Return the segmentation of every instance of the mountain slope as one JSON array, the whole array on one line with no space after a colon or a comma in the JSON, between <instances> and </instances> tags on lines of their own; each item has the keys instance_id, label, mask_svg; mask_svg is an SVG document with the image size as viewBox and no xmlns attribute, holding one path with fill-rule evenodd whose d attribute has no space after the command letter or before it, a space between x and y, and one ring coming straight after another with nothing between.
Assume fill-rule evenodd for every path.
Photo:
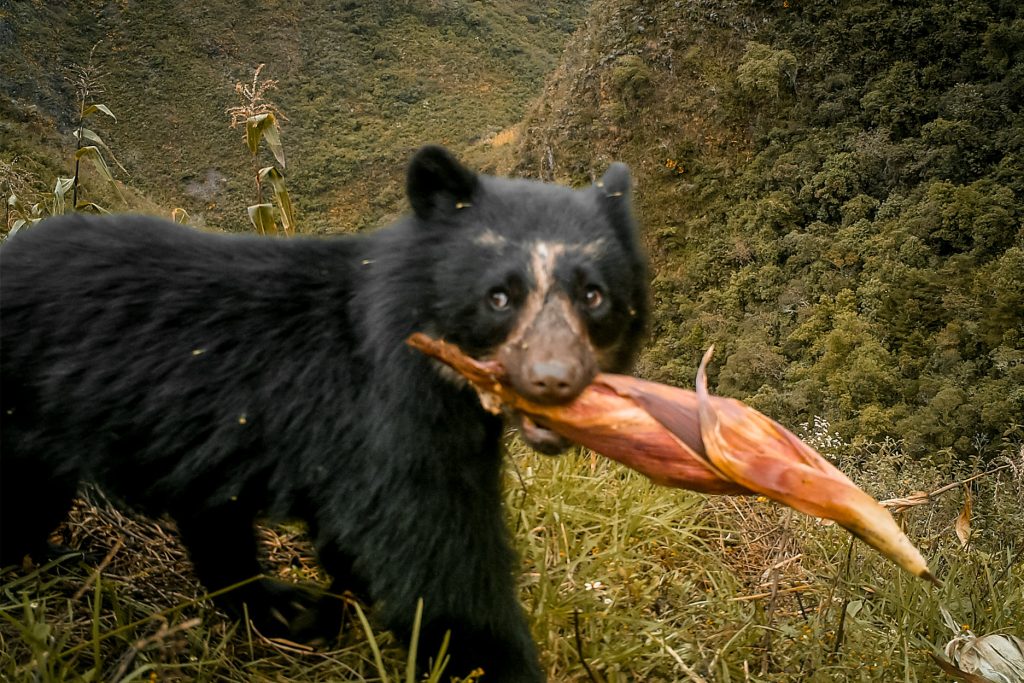
<instances>
[{"instance_id":1,"label":"mountain slope","mask_svg":"<svg viewBox=\"0 0 1024 683\"><path fill-rule=\"evenodd\" d=\"M614 157L631 163L638 176L638 203L655 267L656 327L642 371L655 378L689 385L704 347L716 343L719 388L790 422L833 426L846 441L897 439L915 456L940 453L989 457L1024 438L1024 204L1024 23L1016 3L843 4L599 0L525 124L517 169L540 176L583 182Z\"/></svg>"},{"instance_id":2,"label":"mountain slope","mask_svg":"<svg viewBox=\"0 0 1024 683\"><path fill-rule=\"evenodd\" d=\"M374 225L401 208L402 171L410 153L424 142L440 142L462 149L519 121L585 7L583 0L516 1L496 4L451 0L240 3L156 0L152 2L73 0L66 3L23 2L0 10L0 88L11 96L0 102L0 159L22 154L22 164L44 176L67 171L72 131L77 124L74 84L67 80L72 64L86 65L92 48L104 91L96 97L116 113L119 121L98 120L99 131L131 175L120 177L167 208L183 206L196 222L232 229L248 229L244 206L253 201L252 170L239 130L229 130L226 109L239 103L234 84L250 81L257 64L267 63L261 77L279 81L268 94L288 118L281 135L288 157L287 178L305 232L348 230Z\"/></svg>"}]
</instances>

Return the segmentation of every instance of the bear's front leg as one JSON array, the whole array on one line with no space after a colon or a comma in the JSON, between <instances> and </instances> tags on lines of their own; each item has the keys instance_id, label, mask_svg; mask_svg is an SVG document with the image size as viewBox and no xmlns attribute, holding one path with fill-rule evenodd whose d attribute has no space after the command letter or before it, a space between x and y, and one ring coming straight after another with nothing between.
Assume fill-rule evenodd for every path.
<instances>
[{"instance_id":1,"label":"bear's front leg","mask_svg":"<svg viewBox=\"0 0 1024 683\"><path fill-rule=\"evenodd\" d=\"M480 615L435 615L421 627L418 649L419 666L425 672L436 657L445 635L451 633L447 653L450 658L443 677L454 676L465 677L474 672L483 672L480 683L537 683L547 680L540 668L535 647L521 608L514 600L505 605L503 618L494 619L492 614L486 621L479 619Z\"/></svg>"},{"instance_id":2,"label":"bear's front leg","mask_svg":"<svg viewBox=\"0 0 1024 683\"><path fill-rule=\"evenodd\" d=\"M488 577L489 586L483 589L479 583L452 582L442 590L443 576L419 585L423 600L423 615L417 643L418 664L420 672L429 671L434 663L446 636L449 640L446 655L450 658L441 680L447 680L449 676L468 677L471 673L482 671L481 683L542 683L547 679L542 672L524 612L514 593L514 585L510 575L494 574ZM402 597L383 595L374 603L381 608L377 614L387 627L408 647L411 641L416 602L411 592ZM413 589L412 583L402 588Z\"/></svg>"},{"instance_id":3,"label":"bear's front leg","mask_svg":"<svg viewBox=\"0 0 1024 683\"><path fill-rule=\"evenodd\" d=\"M450 633L447 655L451 658L444 672L444 681L450 676L465 677L478 669L484 672L481 683L541 683L545 681L524 612L518 601L514 576L515 556L507 541L500 505L473 505L487 496L438 499L420 492L420 498L399 497L406 505L388 511L389 525L361 531L351 555L321 550L321 562L330 574L342 577L354 569L371 604L377 622L391 631L409 647L418 600L423 599L423 614L417 645L419 671L428 672L446 636ZM352 557L351 565L332 566L332 558ZM413 502L438 504L438 508L426 509ZM471 509L461 507L468 501Z\"/></svg>"},{"instance_id":4,"label":"bear's front leg","mask_svg":"<svg viewBox=\"0 0 1024 683\"><path fill-rule=\"evenodd\" d=\"M214 599L216 604L240 620L247 614L260 633L268 637L296 638L297 631L305 635L304 623L315 617L320 597L316 591L310 588L262 577L263 570L258 560L258 544L255 536L254 514L239 504L230 504L186 513L172 513L195 570L204 587L210 592L229 589Z\"/></svg>"}]
</instances>

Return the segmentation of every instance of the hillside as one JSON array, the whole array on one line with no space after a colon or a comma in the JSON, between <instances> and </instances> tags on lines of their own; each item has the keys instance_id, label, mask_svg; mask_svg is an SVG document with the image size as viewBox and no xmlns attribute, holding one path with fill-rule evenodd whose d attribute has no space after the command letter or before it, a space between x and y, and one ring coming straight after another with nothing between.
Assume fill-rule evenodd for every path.
<instances>
[{"instance_id":1,"label":"hillside","mask_svg":"<svg viewBox=\"0 0 1024 683\"><path fill-rule=\"evenodd\" d=\"M711 383L715 391L746 399L801 434L875 497L912 499L896 517L945 584L937 589L900 571L843 530L757 498L707 497L654 485L641 475L588 452L542 457L510 438L505 481L506 518L520 557L519 592L551 683L718 681L766 683L947 680L933 659L954 636L1019 633L1024 615L1024 235L1024 18L1016 1L811 3L798 0L307 0L231 3L224 0L26 0L0 4L0 180L37 197L69 170L76 116L74 68L95 61L102 100L118 118L96 117L96 128L128 173L115 169L125 201L86 169L86 196L112 207L161 213L182 206L197 226L250 231L244 214L253 194L249 156L226 112L259 63L278 86L268 93L283 111L288 183L305 233L369 229L403 210L402 173L410 151L426 141L444 142L484 169L585 184L619 158L632 165L654 276L655 320L638 374L689 387L705 347L716 344ZM267 638L212 608L169 521L139 517L87 488L53 539L75 550L34 569L0 568L0 679L15 681L407 681L406 653L350 602L341 641L316 650ZM268 574L290 581L324 580L301 526L260 527Z\"/></svg>"},{"instance_id":2,"label":"hillside","mask_svg":"<svg viewBox=\"0 0 1024 683\"><path fill-rule=\"evenodd\" d=\"M118 120L96 120L99 132L128 173L117 177L149 198L151 211L183 207L195 223L236 230L248 229L244 207L253 201L252 171L240 130L230 130L226 109L238 104L235 83L251 81L254 68L265 62L261 77L279 81L268 95L288 118L281 135L288 158L286 176L305 232L345 231L375 225L401 209L401 176L409 153L424 142L439 142L461 149L492 137L519 120L585 9L583 0L553 0L492 3L427 0L348 2L202 2L73 0L60 3L18 2L0 10L0 160L20 155L20 168L35 173L43 185L59 173L67 176L77 118L73 66L95 65L101 90L93 98L108 105ZM99 197L108 191L95 182L90 187Z\"/></svg>"},{"instance_id":3,"label":"hillside","mask_svg":"<svg viewBox=\"0 0 1024 683\"><path fill-rule=\"evenodd\" d=\"M126 171L117 175L131 190L127 206L158 213L184 207L194 224L248 230L243 207L253 201L252 168L238 131L228 128L227 108L238 103L233 87L264 62L262 76L279 81L269 94L288 118L283 128L288 180L303 232L349 231L378 225L402 210L401 175L408 152L427 140L448 143L485 168L580 183L621 157L637 172L639 206L655 266L656 326L642 372L654 378L688 385L703 347L716 343L719 388L794 424L826 425L848 443L896 441L915 457L989 459L1024 437L1024 254L1022 250L1022 21L1015 3L867 5L815 8L802 3L704 2L671 3L597 0L539 97L535 97L586 6L582 0L527 2L271 3L243 10L230 3L120 3L78 0L67 3L17 3L0 12L0 85L10 96L0 101L0 157L44 189L68 169L76 120L72 66L95 61L102 91L97 95L119 118L95 123ZM113 209L126 205L86 172L87 189Z\"/></svg>"},{"instance_id":4,"label":"hillside","mask_svg":"<svg viewBox=\"0 0 1024 683\"><path fill-rule=\"evenodd\" d=\"M637 172L639 212L647 224L649 249L655 264L656 327L642 371L650 377L688 385L704 347L717 345L718 388L793 424L858 444L893 441L910 455L938 463L970 458L991 459L1024 439L1024 64L1024 24L1018 4L1002 2L922 3L685 2L599 0L524 124L517 171L579 183L617 157L630 163Z\"/></svg>"}]
</instances>

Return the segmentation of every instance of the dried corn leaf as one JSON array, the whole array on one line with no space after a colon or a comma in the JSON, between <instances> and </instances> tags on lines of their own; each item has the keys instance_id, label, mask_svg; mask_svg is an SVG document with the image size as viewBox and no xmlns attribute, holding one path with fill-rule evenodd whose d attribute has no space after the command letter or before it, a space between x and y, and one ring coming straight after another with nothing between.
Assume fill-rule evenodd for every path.
<instances>
[{"instance_id":1,"label":"dried corn leaf","mask_svg":"<svg viewBox=\"0 0 1024 683\"><path fill-rule=\"evenodd\" d=\"M939 607L946 625L955 635L946 645L944 649L948 661L932 653L933 659L949 674L963 680L987 683L1018 683L1024 680L1024 640L1017 636L1006 634L990 634L978 637L965 625L961 625L944 605Z\"/></svg>"},{"instance_id":2,"label":"dried corn leaf","mask_svg":"<svg viewBox=\"0 0 1024 683\"><path fill-rule=\"evenodd\" d=\"M954 525L954 530L961 544L961 548L966 548L970 541L971 535L971 523L972 505L970 489L965 486L965 496L964 505Z\"/></svg>"},{"instance_id":3,"label":"dried corn leaf","mask_svg":"<svg viewBox=\"0 0 1024 683\"><path fill-rule=\"evenodd\" d=\"M1016 636L1005 634L991 634L979 637L969 633L958 636L946 645L945 652L951 663L961 673L970 676L978 676L993 683L1018 683L1024 680L1024 640Z\"/></svg>"}]
</instances>

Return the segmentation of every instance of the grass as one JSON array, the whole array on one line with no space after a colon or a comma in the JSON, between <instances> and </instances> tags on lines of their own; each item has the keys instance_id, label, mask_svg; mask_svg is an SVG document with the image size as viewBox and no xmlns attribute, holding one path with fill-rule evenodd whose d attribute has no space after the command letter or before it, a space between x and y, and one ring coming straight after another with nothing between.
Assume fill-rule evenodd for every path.
<instances>
[{"instance_id":1,"label":"grass","mask_svg":"<svg viewBox=\"0 0 1024 683\"><path fill-rule=\"evenodd\" d=\"M507 477L509 521L522 557L521 593L551 681L942 681L930 655L954 636L942 622L940 604L976 633L1014 632L1024 620L1024 534L1018 510L1024 501L1024 452L1008 460L1006 469L973 482L973 542L965 551L951 529L963 501L956 489L903 515L909 534L923 549L945 586L938 590L903 574L843 531L755 498L713 498L654 486L644 478L587 452L547 459L513 443ZM74 553L28 573L7 569L0 579L0 678L13 681L299 681L406 681L407 657L388 634L364 628L353 606L343 643L318 652L268 640L210 608L169 525L119 512L94 492L78 502L57 539L88 553L89 561ZM877 496L938 488L945 474L919 466L906 472L898 448L890 443L872 453L871 481L857 479ZM289 580L318 580L317 569L299 530L288 526L263 529L269 571Z\"/></svg>"}]
</instances>

